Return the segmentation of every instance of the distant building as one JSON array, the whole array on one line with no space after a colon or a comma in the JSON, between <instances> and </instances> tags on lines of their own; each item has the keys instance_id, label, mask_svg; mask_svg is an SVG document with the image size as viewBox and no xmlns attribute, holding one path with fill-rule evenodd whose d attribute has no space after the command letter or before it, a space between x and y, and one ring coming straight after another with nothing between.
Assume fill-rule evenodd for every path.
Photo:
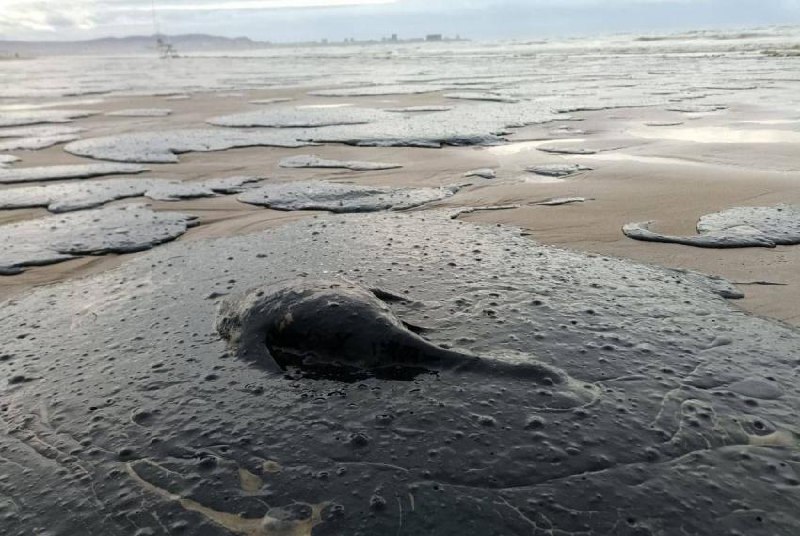
<instances>
[{"instance_id":1,"label":"distant building","mask_svg":"<svg viewBox=\"0 0 800 536\"><path fill-rule=\"evenodd\" d=\"M443 41L443 37L442 34L430 34L426 36L425 40L428 42L436 42Z\"/></svg>"},{"instance_id":2,"label":"distant building","mask_svg":"<svg viewBox=\"0 0 800 536\"><path fill-rule=\"evenodd\" d=\"M396 34L392 34L391 39L392 42L398 42L398 34L394 33Z\"/></svg>"}]
</instances>

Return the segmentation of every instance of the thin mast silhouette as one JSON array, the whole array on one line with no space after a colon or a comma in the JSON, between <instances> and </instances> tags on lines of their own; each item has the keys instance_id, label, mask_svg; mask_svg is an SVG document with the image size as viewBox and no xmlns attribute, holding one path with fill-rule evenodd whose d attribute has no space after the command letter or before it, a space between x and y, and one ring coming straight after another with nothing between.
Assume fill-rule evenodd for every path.
<instances>
[{"instance_id":1,"label":"thin mast silhouette","mask_svg":"<svg viewBox=\"0 0 800 536\"><path fill-rule=\"evenodd\" d=\"M156 41L156 47L160 57L163 59L177 58L178 54L174 46L167 41L160 31L159 23L156 12L155 0L151 0L151 12Z\"/></svg>"}]
</instances>

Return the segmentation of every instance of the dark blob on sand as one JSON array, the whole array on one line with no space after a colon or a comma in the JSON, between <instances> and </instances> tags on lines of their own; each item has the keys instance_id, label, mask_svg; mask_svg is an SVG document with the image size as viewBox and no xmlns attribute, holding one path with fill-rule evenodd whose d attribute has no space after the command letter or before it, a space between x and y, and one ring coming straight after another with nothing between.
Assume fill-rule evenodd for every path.
<instances>
[{"instance_id":1,"label":"dark blob on sand","mask_svg":"<svg viewBox=\"0 0 800 536\"><path fill-rule=\"evenodd\" d=\"M378 290L372 291L342 280L310 280L298 279L251 290L243 295L223 302L219 310L216 325L218 331L238 356L255 361L274 371L282 371L294 367L310 374L339 379L357 379L365 374L394 379L412 378L419 373L429 371L449 371L469 372L525 378L548 384L569 382L569 378L563 371L534 361L518 363L483 358L437 346L412 331L420 329L403 323L379 297L394 299L393 294Z\"/></svg>"}]
</instances>

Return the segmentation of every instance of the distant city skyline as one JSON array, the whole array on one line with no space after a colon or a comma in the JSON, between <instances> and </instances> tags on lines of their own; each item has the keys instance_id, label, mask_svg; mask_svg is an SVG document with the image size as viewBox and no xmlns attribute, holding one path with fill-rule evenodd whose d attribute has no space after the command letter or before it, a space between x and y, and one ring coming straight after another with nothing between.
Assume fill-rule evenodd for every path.
<instances>
[{"instance_id":1,"label":"distant city skyline","mask_svg":"<svg viewBox=\"0 0 800 536\"><path fill-rule=\"evenodd\" d=\"M688 29L800 24L800 0L234 0L155 0L158 30L167 34L203 33L231 37L245 36L253 39L276 42L357 39L378 39L396 34L401 38L422 37L428 34L460 35L474 39L532 38L634 32L668 32ZM57 40L89 39L99 37L151 34L155 31L150 0L0 0L0 39Z\"/></svg>"}]
</instances>

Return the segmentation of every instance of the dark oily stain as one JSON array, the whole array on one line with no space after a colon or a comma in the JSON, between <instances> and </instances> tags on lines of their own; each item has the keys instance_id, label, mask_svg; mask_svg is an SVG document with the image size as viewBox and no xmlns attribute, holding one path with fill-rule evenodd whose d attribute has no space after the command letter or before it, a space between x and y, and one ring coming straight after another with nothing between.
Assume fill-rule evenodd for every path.
<instances>
[{"instance_id":1,"label":"dark oily stain","mask_svg":"<svg viewBox=\"0 0 800 536\"><path fill-rule=\"evenodd\" d=\"M507 96L495 93L467 92L460 92L458 93L449 93L444 95L445 98L460 100L471 100L491 102L510 103L516 103L520 100Z\"/></svg>"},{"instance_id":2,"label":"dark oily stain","mask_svg":"<svg viewBox=\"0 0 800 536\"><path fill-rule=\"evenodd\" d=\"M519 208L523 205L513 204L515 205L495 205L472 207L464 207L451 212L449 215L450 219L454 220L459 218L463 215L479 212L487 211L510 210Z\"/></svg>"},{"instance_id":3,"label":"dark oily stain","mask_svg":"<svg viewBox=\"0 0 800 536\"><path fill-rule=\"evenodd\" d=\"M539 246L514 228L476 226L430 211L318 217L269 231L217 240L176 242L132 259L117 270L35 290L0 307L2 355L0 377L39 378L9 387L0 379L0 510L4 535L97 533L109 536L181 533L196 536L243 534L261 520L255 534L292 534L293 528L318 518L313 535L433 534L438 535L667 534L774 536L799 533L800 465L796 417L800 409L800 385L797 380L800 331L784 324L744 314L716 295L718 283L697 274L685 274L623 260ZM212 292L241 296L249 290L303 277L310 280L347 278L362 288L383 288L410 299L384 303L398 320L427 327L426 342L457 352L516 364L532 358L562 372L551 385L504 375L441 372L398 382L368 376L351 383L308 377L298 368L278 376L249 361L235 358L214 327L218 303L205 298Z\"/></svg>"},{"instance_id":4,"label":"dark oily stain","mask_svg":"<svg viewBox=\"0 0 800 536\"><path fill-rule=\"evenodd\" d=\"M708 275L700 272L683 269L666 269L678 275L684 280L694 285L706 287L712 292L723 298L732 300L743 299L746 295L736 288L733 283L719 276Z\"/></svg>"},{"instance_id":5,"label":"dark oily stain","mask_svg":"<svg viewBox=\"0 0 800 536\"><path fill-rule=\"evenodd\" d=\"M558 116L541 103L527 101L514 105L492 102L484 102L454 107L450 110L437 113L434 121L425 114L406 114L386 113L385 117L372 123L347 126L332 126L306 130L297 137L323 143L341 143L358 146L405 146L427 148L437 148L448 145L455 146L487 146L505 143L505 137L512 129L553 120Z\"/></svg>"},{"instance_id":6,"label":"dark oily stain","mask_svg":"<svg viewBox=\"0 0 800 536\"><path fill-rule=\"evenodd\" d=\"M313 109L291 108L271 108L217 117L206 120L209 124L226 127L238 127L242 128L257 127L292 128L310 128L337 125L353 125L371 123L379 120L385 116L384 111L364 108L344 107L342 108L323 108Z\"/></svg>"},{"instance_id":7,"label":"dark oily stain","mask_svg":"<svg viewBox=\"0 0 800 536\"><path fill-rule=\"evenodd\" d=\"M4 155L0 154L0 168L4 168L9 166L14 163L18 162L20 160L18 157L11 155Z\"/></svg>"},{"instance_id":8,"label":"dark oily stain","mask_svg":"<svg viewBox=\"0 0 800 536\"><path fill-rule=\"evenodd\" d=\"M55 180L78 179L108 175L131 174L136 174L148 171L146 167L130 164L82 164L49 166L22 168L0 169L0 183L14 183Z\"/></svg>"},{"instance_id":9,"label":"dark oily stain","mask_svg":"<svg viewBox=\"0 0 800 536\"><path fill-rule=\"evenodd\" d=\"M151 183L148 179L112 179L107 180L72 182L51 185L22 187L3 190L3 195L0 201L0 209L11 209L41 207L45 207L52 212L65 212L96 207L112 200L143 195Z\"/></svg>"},{"instance_id":10,"label":"dark oily stain","mask_svg":"<svg viewBox=\"0 0 800 536\"><path fill-rule=\"evenodd\" d=\"M431 343L409 330L375 294L355 284L344 281L299 279L251 290L243 295L223 302L216 318L216 329L229 343L232 352L244 359L254 361L273 371L282 371L292 366L305 370L315 370L324 378L328 372L336 379L355 371L368 371L384 378L394 378L396 374L403 376L403 368L415 371L405 376L411 379L420 371L447 371L506 376L549 386L570 384L570 379L563 371L536 361L531 357L520 363L481 358L467 353L445 349ZM584 397L592 400L592 389L587 388Z\"/></svg>"},{"instance_id":11,"label":"dark oily stain","mask_svg":"<svg viewBox=\"0 0 800 536\"><path fill-rule=\"evenodd\" d=\"M419 136L412 135L408 136L391 134L386 136L378 136L374 137L367 135L362 138L354 138L346 134L333 137L329 137L325 134L316 135L308 139L317 143L340 143L362 147L408 147L436 149L446 146L492 146L506 143L503 137L492 134L448 133L431 133L425 132Z\"/></svg>"},{"instance_id":12,"label":"dark oily stain","mask_svg":"<svg viewBox=\"0 0 800 536\"><path fill-rule=\"evenodd\" d=\"M469 171L464 174L464 177L470 178L471 177L477 177L487 179L496 179L496 173L494 169L488 168L482 168Z\"/></svg>"},{"instance_id":13,"label":"dark oily stain","mask_svg":"<svg viewBox=\"0 0 800 536\"><path fill-rule=\"evenodd\" d=\"M650 222L631 223L624 226L623 231L626 236L637 240L673 243L706 248L775 247L779 245L792 245L800 243L800 207L788 205L777 205L769 207L736 207L701 217L697 225L698 235L686 237L660 234L649 230Z\"/></svg>"},{"instance_id":14,"label":"dark oily stain","mask_svg":"<svg viewBox=\"0 0 800 536\"><path fill-rule=\"evenodd\" d=\"M0 131L0 138L35 138L60 136L77 134L82 132L86 129L68 125L37 125L35 126L27 126L16 128L5 128Z\"/></svg>"},{"instance_id":15,"label":"dark oily stain","mask_svg":"<svg viewBox=\"0 0 800 536\"><path fill-rule=\"evenodd\" d=\"M626 93L617 89L613 93L608 95L609 99L603 99L606 104L591 105L581 104L558 107L557 112L563 114L569 114L577 112L590 112L631 108L638 108L663 104L664 100L660 98L644 96L639 92Z\"/></svg>"},{"instance_id":16,"label":"dark oily stain","mask_svg":"<svg viewBox=\"0 0 800 536\"><path fill-rule=\"evenodd\" d=\"M37 150L72 141L79 139L78 133L82 132L84 129L68 126L28 126L26 127L4 129L0 130L0 140L4 138L14 138L7 141L0 141L0 151L29 150Z\"/></svg>"},{"instance_id":17,"label":"dark oily stain","mask_svg":"<svg viewBox=\"0 0 800 536\"><path fill-rule=\"evenodd\" d=\"M131 117L165 117L172 114L172 110L167 108L144 108L140 109L125 109L109 112L104 115L108 116Z\"/></svg>"},{"instance_id":18,"label":"dark oily stain","mask_svg":"<svg viewBox=\"0 0 800 536\"><path fill-rule=\"evenodd\" d=\"M255 187L265 177L245 176L228 177L198 181L182 181L150 179L153 183L149 185L143 195L151 199L165 201L174 201L182 199L202 197L211 197L217 194L230 194L239 193Z\"/></svg>"},{"instance_id":19,"label":"dark oily stain","mask_svg":"<svg viewBox=\"0 0 800 536\"><path fill-rule=\"evenodd\" d=\"M734 84L719 84L704 86L703 89L713 90L728 91L746 91L758 89L758 85L740 84Z\"/></svg>"},{"instance_id":20,"label":"dark oily stain","mask_svg":"<svg viewBox=\"0 0 800 536\"><path fill-rule=\"evenodd\" d=\"M396 85L380 85L331 89L317 90L307 93L313 96L338 97L362 97L371 96L404 95L430 93L440 91L445 88L438 86L424 84L400 84Z\"/></svg>"},{"instance_id":21,"label":"dark oily stain","mask_svg":"<svg viewBox=\"0 0 800 536\"><path fill-rule=\"evenodd\" d=\"M398 113L422 113L443 112L452 110L452 107L444 106L409 106L411 107L388 108L383 110L387 112Z\"/></svg>"},{"instance_id":22,"label":"dark oily stain","mask_svg":"<svg viewBox=\"0 0 800 536\"><path fill-rule=\"evenodd\" d=\"M228 129L187 129L123 134L104 137L83 139L66 145L63 150L75 155L110 161L144 163L178 163L178 154L190 152L211 152L243 147L262 146L293 148L311 145L310 143L297 141L295 136L279 131L248 131Z\"/></svg>"},{"instance_id":23,"label":"dark oily stain","mask_svg":"<svg viewBox=\"0 0 800 536\"><path fill-rule=\"evenodd\" d=\"M695 105L687 105L671 106L666 108L667 111L686 113L708 113L725 110L728 106L709 104L699 104Z\"/></svg>"},{"instance_id":24,"label":"dark oily stain","mask_svg":"<svg viewBox=\"0 0 800 536\"><path fill-rule=\"evenodd\" d=\"M249 101L250 104L259 105L269 105L273 104L289 102L293 100L292 98L270 98L268 99L263 99L253 100Z\"/></svg>"},{"instance_id":25,"label":"dark oily stain","mask_svg":"<svg viewBox=\"0 0 800 536\"><path fill-rule=\"evenodd\" d=\"M543 201L537 202L536 205L545 206L557 206L569 204L580 203L587 201L587 199L583 197L556 197Z\"/></svg>"},{"instance_id":26,"label":"dark oily stain","mask_svg":"<svg viewBox=\"0 0 800 536\"><path fill-rule=\"evenodd\" d=\"M662 127L679 126L685 123L682 121L661 121L657 122L646 122L645 125L651 127Z\"/></svg>"},{"instance_id":27,"label":"dark oily stain","mask_svg":"<svg viewBox=\"0 0 800 536\"><path fill-rule=\"evenodd\" d=\"M278 210L324 210L337 213L356 212L370 212L384 210L404 210L450 197L461 188L456 186L436 188L397 188L366 186L351 184L344 184L326 181L302 181L265 185L248 191L238 196L238 200L245 203L263 206Z\"/></svg>"},{"instance_id":28,"label":"dark oily stain","mask_svg":"<svg viewBox=\"0 0 800 536\"><path fill-rule=\"evenodd\" d=\"M347 169L355 171L367 171L384 170L402 168L399 164L374 162L352 161L344 161L324 159L314 155L295 155L297 156L286 157L279 162L279 166L285 168L311 168L334 169Z\"/></svg>"},{"instance_id":29,"label":"dark oily stain","mask_svg":"<svg viewBox=\"0 0 800 536\"><path fill-rule=\"evenodd\" d=\"M589 149L577 147L561 146L541 146L536 148L537 150L548 153L553 154L564 154L571 155L569 154L587 155L596 154L597 151Z\"/></svg>"},{"instance_id":30,"label":"dark oily stain","mask_svg":"<svg viewBox=\"0 0 800 536\"><path fill-rule=\"evenodd\" d=\"M578 164L545 164L536 166L526 167L526 171L540 175L554 177L565 177L584 171L591 171L592 167L585 166Z\"/></svg>"},{"instance_id":31,"label":"dark oily stain","mask_svg":"<svg viewBox=\"0 0 800 536\"><path fill-rule=\"evenodd\" d=\"M58 213L93 208L114 200L142 196L155 200L170 201L193 198L211 197L219 193L228 194L241 192L263 179L256 177L232 177L226 178L187 182L165 179L114 179L63 183L59 184L6 189L0 201L0 209L10 209L40 207L45 207L51 212Z\"/></svg>"},{"instance_id":32,"label":"dark oily stain","mask_svg":"<svg viewBox=\"0 0 800 536\"><path fill-rule=\"evenodd\" d=\"M84 211L74 214L54 216L0 226L0 275L10 275L22 272L26 267L51 264L85 255L99 255L109 253L126 253L144 250L182 235L192 223L194 217L179 213L153 212L140 204Z\"/></svg>"},{"instance_id":33,"label":"dark oily stain","mask_svg":"<svg viewBox=\"0 0 800 536\"><path fill-rule=\"evenodd\" d=\"M228 194L239 193L254 187L263 180L265 180L265 177L259 176L235 176L231 177L227 177L210 179L206 179L200 182L204 187L209 189L216 193L223 194Z\"/></svg>"},{"instance_id":34,"label":"dark oily stain","mask_svg":"<svg viewBox=\"0 0 800 536\"><path fill-rule=\"evenodd\" d=\"M76 119L88 117L96 114L100 112L85 110L32 110L30 111L8 112L0 112L0 127L9 127L33 125L51 123L68 123Z\"/></svg>"},{"instance_id":35,"label":"dark oily stain","mask_svg":"<svg viewBox=\"0 0 800 536\"><path fill-rule=\"evenodd\" d=\"M7 141L0 141L0 151L33 150L39 150L63 143L71 142L80 138L78 135L66 135L30 138L20 138Z\"/></svg>"}]
</instances>

